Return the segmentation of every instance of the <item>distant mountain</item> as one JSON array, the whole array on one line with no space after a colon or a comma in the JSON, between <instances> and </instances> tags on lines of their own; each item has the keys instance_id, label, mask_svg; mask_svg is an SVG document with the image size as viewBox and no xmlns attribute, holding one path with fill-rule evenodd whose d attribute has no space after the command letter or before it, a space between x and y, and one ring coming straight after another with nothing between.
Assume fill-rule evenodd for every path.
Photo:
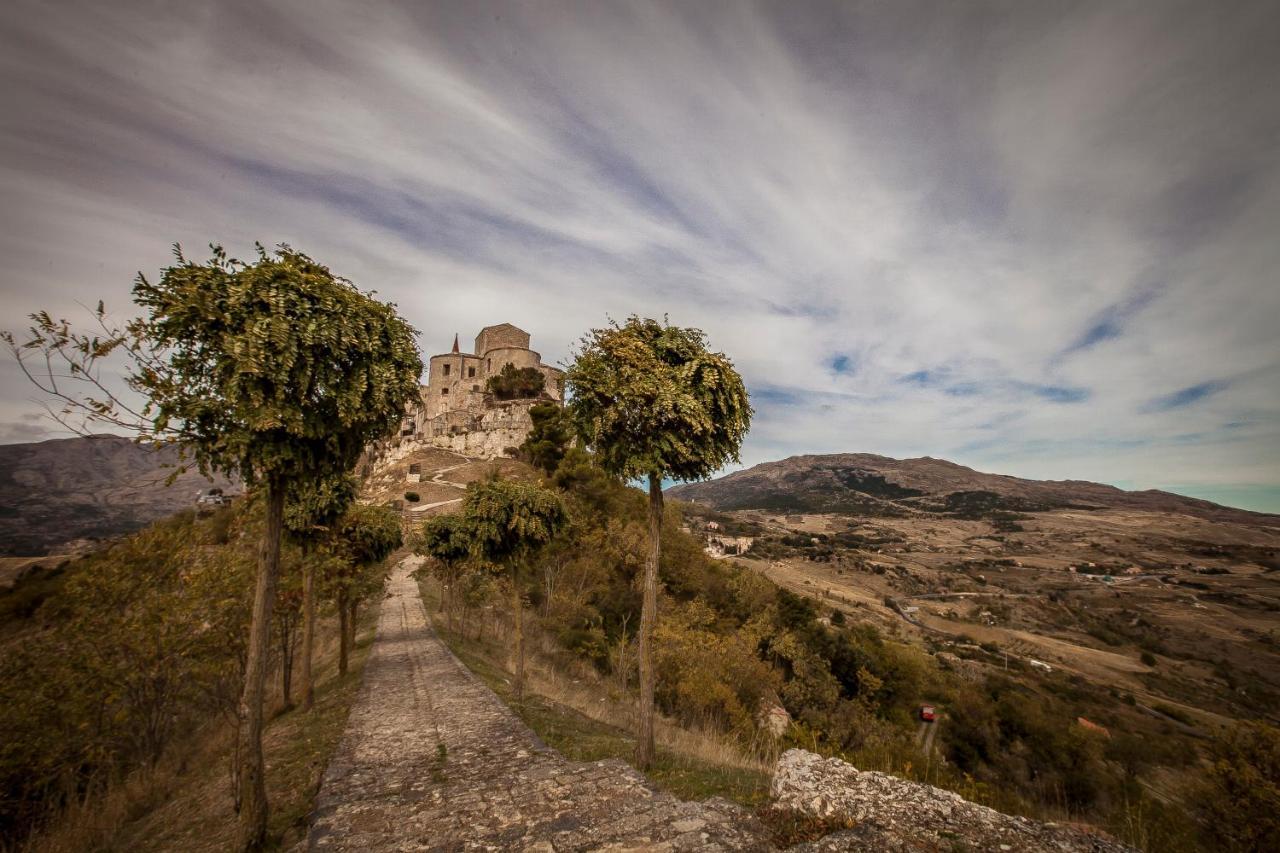
<instances>
[{"instance_id":1,"label":"distant mountain","mask_svg":"<svg viewBox=\"0 0 1280 853\"><path fill-rule=\"evenodd\" d=\"M227 488L228 481L211 482L194 471L183 472L170 487L164 484L179 456L175 448L153 449L120 437L104 435L0 446L0 556L57 554L63 545L83 539L100 539L123 535L193 505L198 492L216 485Z\"/></svg>"},{"instance_id":2,"label":"distant mountain","mask_svg":"<svg viewBox=\"0 0 1280 853\"><path fill-rule=\"evenodd\" d=\"M760 509L778 512L843 513L890 516L922 511L940 512L959 517L989 517L1004 512L1029 512L1063 508L1115 508L1180 513L1215 521L1273 525L1280 524L1280 516L1250 512L1158 490L1126 491L1112 486L1084 481L1041 481L984 473L944 460L929 457L901 460L870 454L802 455L763 464L710 481L677 486L666 491L671 497L703 504L719 510Z\"/></svg>"}]
</instances>

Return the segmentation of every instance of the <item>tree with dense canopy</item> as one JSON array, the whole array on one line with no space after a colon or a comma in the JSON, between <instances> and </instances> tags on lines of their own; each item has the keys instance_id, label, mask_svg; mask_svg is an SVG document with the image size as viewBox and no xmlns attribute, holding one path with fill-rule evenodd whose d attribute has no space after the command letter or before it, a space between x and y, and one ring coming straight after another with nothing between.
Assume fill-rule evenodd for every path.
<instances>
[{"instance_id":1,"label":"tree with dense canopy","mask_svg":"<svg viewBox=\"0 0 1280 853\"><path fill-rule=\"evenodd\" d=\"M650 549L645 566L639 643L640 687L636 762L644 770L651 765L654 754L654 680L652 644L657 610L657 582L663 509L662 480L704 479L730 461L738 461L739 447L749 427L752 411L743 381L725 354L708 351L703 332L633 316L624 324L593 330L585 336L565 379L572 398L569 411L577 429L603 469L624 479L648 478Z\"/></svg>"},{"instance_id":2,"label":"tree with dense canopy","mask_svg":"<svg viewBox=\"0 0 1280 853\"><path fill-rule=\"evenodd\" d=\"M539 397L545 389L545 375L534 367L517 368L509 363L504 365L498 374L489 378L486 384L487 390L501 400L526 399Z\"/></svg>"},{"instance_id":3,"label":"tree with dense canopy","mask_svg":"<svg viewBox=\"0 0 1280 853\"><path fill-rule=\"evenodd\" d=\"M339 671L343 676L347 672L350 653L354 645L357 609L360 601L382 586L386 576L379 569L387 558L404 543L399 514L391 508L358 504L351 507L338 522L334 540L335 550L345 564L330 580L340 620L340 642Z\"/></svg>"},{"instance_id":4,"label":"tree with dense canopy","mask_svg":"<svg viewBox=\"0 0 1280 853\"><path fill-rule=\"evenodd\" d=\"M432 560L432 572L440 582L442 590L440 605L442 610L447 610L449 630L453 630L453 618L452 599L463 567L471 555L473 544L472 529L467 519L460 515L451 514L432 517L423 524L417 553Z\"/></svg>"},{"instance_id":5,"label":"tree with dense canopy","mask_svg":"<svg viewBox=\"0 0 1280 853\"><path fill-rule=\"evenodd\" d=\"M469 484L463 503L463 519L469 530L472 555L507 569L512 590L512 611L515 639L515 668L514 691L518 702L522 697L524 674L523 623L520 581L538 551L551 541L568 520L564 503L556 492L532 484L496 479Z\"/></svg>"},{"instance_id":6,"label":"tree with dense canopy","mask_svg":"<svg viewBox=\"0 0 1280 853\"><path fill-rule=\"evenodd\" d=\"M64 404L60 417L129 428L142 439L180 444L205 474L217 470L265 491L267 512L260 554L240 714L237 797L241 849L256 849L266 841L267 814L262 749L263 697L286 496L292 484L351 470L367 443L394 432L417 389L422 367L412 328L395 311L304 254L283 245L271 252L261 246L253 263L230 258L220 246L204 264L190 261L175 247L176 261L154 283L140 274L133 289L134 301L149 314L113 328L100 302L95 315L102 332L83 335L45 311L34 315L29 339L19 344L8 334L4 337L30 380ZM121 353L131 362L126 386L147 401L137 409L103 377L103 362ZM67 375L88 384L85 393L72 392Z\"/></svg>"}]
</instances>

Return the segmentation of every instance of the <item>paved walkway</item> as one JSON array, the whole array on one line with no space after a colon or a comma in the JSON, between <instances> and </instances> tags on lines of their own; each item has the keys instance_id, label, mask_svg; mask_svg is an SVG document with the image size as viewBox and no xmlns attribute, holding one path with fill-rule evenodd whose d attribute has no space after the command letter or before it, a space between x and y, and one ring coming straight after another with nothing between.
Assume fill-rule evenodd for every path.
<instances>
[{"instance_id":1,"label":"paved walkway","mask_svg":"<svg viewBox=\"0 0 1280 853\"><path fill-rule=\"evenodd\" d=\"M408 559L396 567L380 610L377 638L365 668L363 687L351 711L344 737L323 778L308 845L317 851L435 851L512 850L541 851L612 850L705 851L767 849L760 826L744 809L720 799L691 804L654 790L639 774L622 762L573 763L545 745L484 685L458 662L430 628L415 582L409 575L415 564Z\"/></svg>"}]
</instances>

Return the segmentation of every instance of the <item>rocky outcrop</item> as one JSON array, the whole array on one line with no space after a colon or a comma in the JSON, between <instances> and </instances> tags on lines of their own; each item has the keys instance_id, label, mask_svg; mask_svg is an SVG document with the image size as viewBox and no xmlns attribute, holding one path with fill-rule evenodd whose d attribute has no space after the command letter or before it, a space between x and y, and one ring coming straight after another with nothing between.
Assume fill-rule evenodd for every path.
<instances>
[{"instance_id":1,"label":"rocky outcrop","mask_svg":"<svg viewBox=\"0 0 1280 853\"><path fill-rule=\"evenodd\" d=\"M1007 815L971 802L954 793L877 772L861 771L840 759L829 759L795 748L780 757L771 787L776 806L819 818L848 820L855 825L851 830L839 832L797 848L806 851L838 851L872 849L894 851L935 851L941 849L1040 851L1047 853L1124 853L1132 848L1082 829Z\"/></svg>"}]
</instances>

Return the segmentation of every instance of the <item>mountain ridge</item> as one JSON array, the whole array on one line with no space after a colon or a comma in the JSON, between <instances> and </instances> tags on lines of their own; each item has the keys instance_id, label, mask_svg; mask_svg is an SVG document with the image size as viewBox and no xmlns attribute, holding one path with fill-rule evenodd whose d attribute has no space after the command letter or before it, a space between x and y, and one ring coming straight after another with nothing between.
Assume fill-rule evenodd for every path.
<instances>
[{"instance_id":1,"label":"mountain ridge","mask_svg":"<svg viewBox=\"0 0 1280 853\"><path fill-rule=\"evenodd\" d=\"M0 555L35 556L52 553L79 540L108 539L131 532L192 505L198 492L216 485L226 489L231 483L224 478L208 479L194 470L179 472L171 486L165 483L180 459L177 447L152 448L121 436L97 435L0 446Z\"/></svg>"},{"instance_id":2,"label":"mountain ridge","mask_svg":"<svg viewBox=\"0 0 1280 853\"><path fill-rule=\"evenodd\" d=\"M1244 510L1157 489L1129 490L1085 480L1038 480L978 471L951 461L928 456L900 459L868 453L802 454L759 464L709 481L679 485L666 490L672 498L705 503L717 509L761 509L812 512L845 512L886 515L933 511L965 515L1074 509L1110 508L1181 513L1205 519L1255 525L1280 525L1280 515Z\"/></svg>"}]
</instances>

